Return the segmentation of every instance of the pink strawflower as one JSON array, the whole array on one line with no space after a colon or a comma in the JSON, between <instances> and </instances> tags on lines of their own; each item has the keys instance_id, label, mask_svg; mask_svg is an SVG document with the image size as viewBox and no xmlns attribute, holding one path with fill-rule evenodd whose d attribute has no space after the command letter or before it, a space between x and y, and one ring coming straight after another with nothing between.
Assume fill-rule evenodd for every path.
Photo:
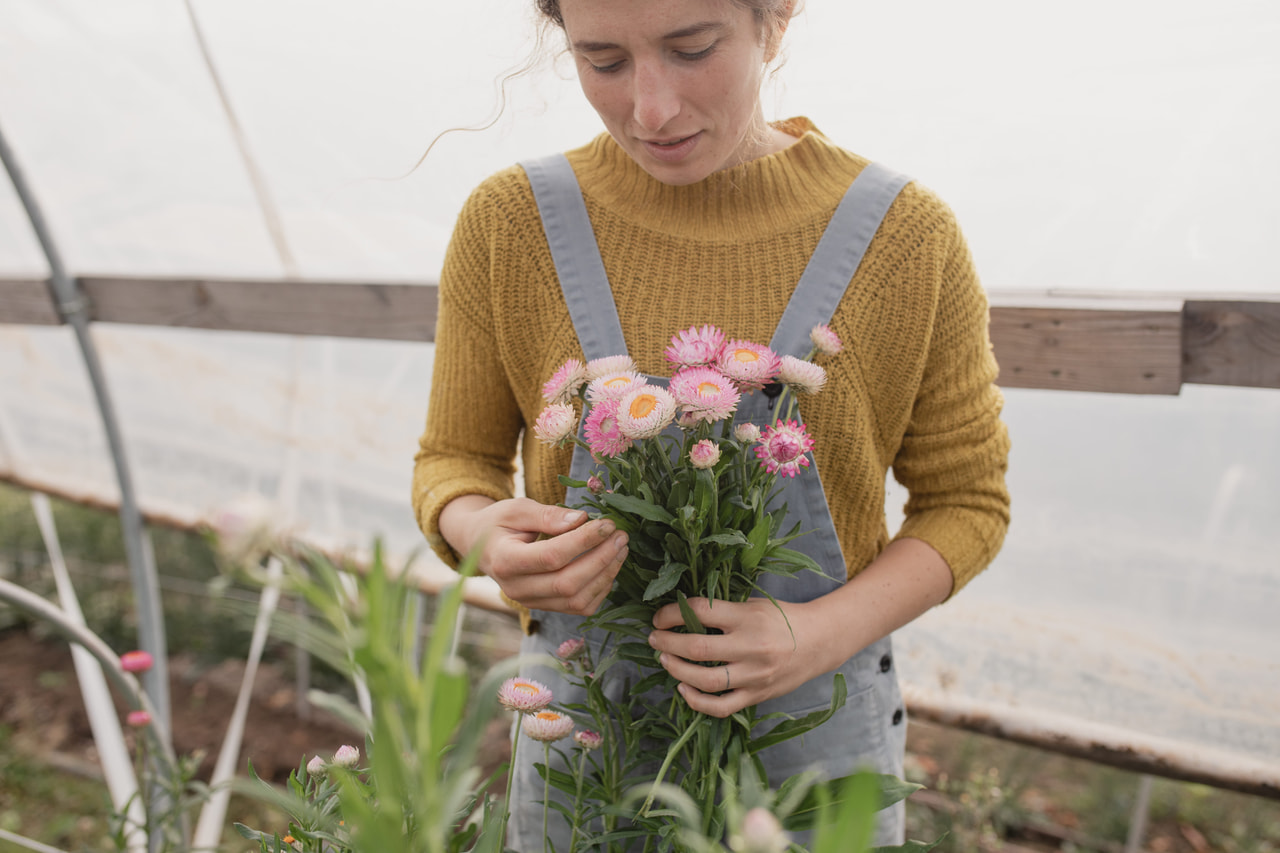
<instances>
[{"instance_id":1,"label":"pink strawflower","mask_svg":"<svg viewBox=\"0 0 1280 853\"><path fill-rule=\"evenodd\" d=\"M676 401L666 389L652 385L645 385L631 391L619 400L617 419L619 428L623 435L634 440L650 438L659 434L673 421L676 411Z\"/></svg>"},{"instance_id":2,"label":"pink strawflower","mask_svg":"<svg viewBox=\"0 0 1280 853\"><path fill-rule=\"evenodd\" d=\"M727 343L721 353L717 362L720 371L736 382L743 391L759 389L773 380L778 371L779 357L768 347L747 341L734 340Z\"/></svg>"},{"instance_id":3,"label":"pink strawflower","mask_svg":"<svg viewBox=\"0 0 1280 853\"><path fill-rule=\"evenodd\" d=\"M332 763L337 766L348 768L354 768L359 761L360 756L360 752L357 747L350 745L344 745L339 747L334 754Z\"/></svg>"},{"instance_id":4,"label":"pink strawflower","mask_svg":"<svg viewBox=\"0 0 1280 853\"><path fill-rule=\"evenodd\" d=\"M503 707L509 710L527 713L541 711L549 705L553 698L552 691L544 685L536 681L516 677L507 680L499 687L498 700Z\"/></svg>"},{"instance_id":5,"label":"pink strawflower","mask_svg":"<svg viewBox=\"0 0 1280 853\"><path fill-rule=\"evenodd\" d=\"M138 728L147 726L152 722L152 718L148 711L142 710L133 710L128 713L126 717L126 722L129 726Z\"/></svg>"},{"instance_id":6,"label":"pink strawflower","mask_svg":"<svg viewBox=\"0 0 1280 853\"><path fill-rule=\"evenodd\" d=\"M552 404L559 403L567 403L576 395L586 378L585 368L580 360L571 357L559 368L542 388L542 394L545 401Z\"/></svg>"},{"instance_id":7,"label":"pink strawflower","mask_svg":"<svg viewBox=\"0 0 1280 853\"><path fill-rule=\"evenodd\" d=\"M687 367L713 364L719 356L725 340L724 333L717 328L709 325L705 325L700 328L695 326L678 333L671 338L671 344L664 352L665 357L678 367Z\"/></svg>"},{"instance_id":8,"label":"pink strawflower","mask_svg":"<svg viewBox=\"0 0 1280 853\"><path fill-rule=\"evenodd\" d=\"M535 740L546 743L557 741L567 736L573 731L574 723L572 718L558 712L543 709L534 714L526 714L521 721L522 730L526 735Z\"/></svg>"},{"instance_id":9,"label":"pink strawflower","mask_svg":"<svg viewBox=\"0 0 1280 853\"><path fill-rule=\"evenodd\" d=\"M825 369L817 364L788 355L781 358L777 380L796 389L796 391L811 394L817 394L825 384L827 377Z\"/></svg>"},{"instance_id":10,"label":"pink strawflower","mask_svg":"<svg viewBox=\"0 0 1280 853\"><path fill-rule=\"evenodd\" d=\"M765 429L760 442L755 449L756 455L769 473L775 473L785 477L795 477L801 468L810 466L810 460L805 454L813 447L814 441L807 433L805 427L795 420L777 423Z\"/></svg>"},{"instance_id":11,"label":"pink strawflower","mask_svg":"<svg viewBox=\"0 0 1280 853\"><path fill-rule=\"evenodd\" d=\"M777 817L766 809L759 807L751 808L744 816L739 832L731 834L729 840L730 848L737 853L783 853L790 848L790 839Z\"/></svg>"},{"instance_id":12,"label":"pink strawflower","mask_svg":"<svg viewBox=\"0 0 1280 853\"><path fill-rule=\"evenodd\" d=\"M586 750L594 750L600 748L603 742L603 738L599 733L589 730L580 730L574 733L574 741Z\"/></svg>"},{"instance_id":13,"label":"pink strawflower","mask_svg":"<svg viewBox=\"0 0 1280 853\"><path fill-rule=\"evenodd\" d=\"M585 367L585 376L588 381L611 374L634 372L639 372L635 363L629 355L608 356L588 361Z\"/></svg>"},{"instance_id":14,"label":"pink strawflower","mask_svg":"<svg viewBox=\"0 0 1280 853\"><path fill-rule=\"evenodd\" d=\"M120 658L120 664L122 669L127 672L134 673L138 673L145 672L151 669L154 663L152 655L146 651L134 650L122 654Z\"/></svg>"},{"instance_id":15,"label":"pink strawflower","mask_svg":"<svg viewBox=\"0 0 1280 853\"><path fill-rule=\"evenodd\" d=\"M586 649L585 641L581 638L570 638L561 643L558 647L556 653L559 658L564 661L572 661L577 659L582 656Z\"/></svg>"},{"instance_id":16,"label":"pink strawflower","mask_svg":"<svg viewBox=\"0 0 1280 853\"><path fill-rule=\"evenodd\" d=\"M690 430L696 428L701 421L697 414L687 411L683 411L678 416L676 420L677 426L684 430Z\"/></svg>"},{"instance_id":17,"label":"pink strawflower","mask_svg":"<svg viewBox=\"0 0 1280 853\"><path fill-rule=\"evenodd\" d=\"M694 444L689 453L689 459L694 467L700 469L710 469L721 459L721 452L717 443L709 439L703 439Z\"/></svg>"},{"instance_id":18,"label":"pink strawflower","mask_svg":"<svg viewBox=\"0 0 1280 853\"><path fill-rule=\"evenodd\" d=\"M610 399L619 399L631 390L646 383L645 377L634 371L618 371L604 374L593 379L589 382L585 393L588 400L593 403L597 403Z\"/></svg>"},{"instance_id":19,"label":"pink strawflower","mask_svg":"<svg viewBox=\"0 0 1280 853\"><path fill-rule=\"evenodd\" d=\"M716 369L708 367L689 367L675 373L670 382L670 390L678 405L688 414L692 414L696 419L711 422L727 418L736 410L741 396L733 381Z\"/></svg>"},{"instance_id":20,"label":"pink strawflower","mask_svg":"<svg viewBox=\"0 0 1280 853\"><path fill-rule=\"evenodd\" d=\"M317 776L323 774L327 767L327 763L320 756L316 755L307 763L306 768L308 774L312 776Z\"/></svg>"},{"instance_id":21,"label":"pink strawflower","mask_svg":"<svg viewBox=\"0 0 1280 853\"><path fill-rule=\"evenodd\" d=\"M631 446L632 440L623 434L620 428L618 416L620 402L616 400L607 400L593 406L587 416L584 428L585 439L592 454L598 458L610 458L618 455Z\"/></svg>"},{"instance_id":22,"label":"pink strawflower","mask_svg":"<svg viewBox=\"0 0 1280 853\"><path fill-rule=\"evenodd\" d=\"M750 444L759 441L761 437L761 432L759 427L752 423L742 423L734 426L734 437L740 442L744 444Z\"/></svg>"},{"instance_id":23,"label":"pink strawflower","mask_svg":"<svg viewBox=\"0 0 1280 853\"><path fill-rule=\"evenodd\" d=\"M811 342L820 353L831 355L841 352L843 348L841 340L827 324L819 324L812 328L810 335Z\"/></svg>"},{"instance_id":24,"label":"pink strawflower","mask_svg":"<svg viewBox=\"0 0 1280 853\"><path fill-rule=\"evenodd\" d=\"M594 495L598 495L604 493L606 489L603 480L597 475L593 474L588 477L587 484L587 488L590 493Z\"/></svg>"},{"instance_id":25,"label":"pink strawflower","mask_svg":"<svg viewBox=\"0 0 1280 853\"><path fill-rule=\"evenodd\" d=\"M547 406L538 416L535 422L534 429L535 436L541 441L550 445L559 445L567 440L572 436L577 424L577 414L572 405L564 403L554 403Z\"/></svg>"}]
</instances>

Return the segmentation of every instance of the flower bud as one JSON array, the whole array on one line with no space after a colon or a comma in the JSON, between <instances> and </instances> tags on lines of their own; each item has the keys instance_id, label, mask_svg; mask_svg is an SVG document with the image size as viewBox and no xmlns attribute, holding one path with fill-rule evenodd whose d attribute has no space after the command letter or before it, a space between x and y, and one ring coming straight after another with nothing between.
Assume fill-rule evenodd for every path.
<instances>
[{"instance_id":1,"label":"flower bud","mask_svg":"<svg viewBox=\"0 0 1280 853\"><path fill-rule=\"evenodd\" d=\"M322 774L326 771L327 764L320 756L316 755L307 763L306 768L308 774L312 776L317 776Z\"/></svg>"},{"instance_id":2,"label":"flower bud","mask_svg":"<svg viewBox=\"0 0 1280 853\"><path fill-rule=\"evenodd\" d=\"M120 664L122 669L127 672L134 673L138 673L145 672L151 669L154 663L152 655L147 652L139 650L135 650L124 653L120 658Z\"/></svg>"},{"instance_id":3,"label":"flower bud","mask_svg":"<svg viewBox=\"0 0 1280 853\"><path fill-rule=\"evenodd\" d=\"M729 840L730 848L737 853L784 853L789 845L789 838L776 817L766 809L758 807L749 810L744 816L739 832L732 834Z\"/></svg>"},{"instance_id":4,"label":"flower bud","mask_svg":"<svg viewBox=\"0 0 1280 853\"><path fill-rule=\"evenodd\" d=\"M341 767L352 768L358 763L360 755L359 749L350 745L342 745L335 753L333 759L333 764Z\"/></svg>"},{"instance_id":5,"label":"flower bud","mask_svg":"<svg viewBox=\"0 0 1280 853\"><path fill-rule=\"evenodd\" d=\"M126 719L127 725L137 728L145 727L152 722L152 718L148 711L142 710L133 710L128 713Z\"/></svg>"},{"instance_id":6,"label":"flower bud","mask_svg":"<svg viewBox=\"0 0 1280 853\"><path fill-rule=\"evenodd\" d=\"M742 423L734 427L734 437L741 443L748 444L756 442L760 440L761 434L760 428L756 425L751 423Z\"/></svg>"}]
</instances>

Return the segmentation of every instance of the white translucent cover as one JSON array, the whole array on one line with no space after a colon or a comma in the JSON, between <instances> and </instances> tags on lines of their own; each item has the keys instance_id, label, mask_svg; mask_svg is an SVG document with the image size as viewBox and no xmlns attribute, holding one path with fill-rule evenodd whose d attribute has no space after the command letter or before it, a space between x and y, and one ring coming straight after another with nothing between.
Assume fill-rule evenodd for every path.
<instances>
[{"instance_id":1,"label":"white translucent cover","mask_svg":"<svg viewBox=\"0 0 1280 853\"><path fill-rule=\"evenodd\" d=\"M957 210L988 288L1000 292L1280 294L1280 158L1279 6L1258 0L1037 4L1006 0L864 4L812 0L787 33L787 61L765 92L771 115L809 115L835 141L919 178ZM1177 399L1009 390L1014 525L997 563L955 599L899 634L897 657L911 697L1088 743L1118 743L1280 785L1280 391L1187 387ZM489 131L446 135L416 171L409 171L440 130L481 123L495 108L495 83L531 49L532 22L523 0L221 3L195 4L217 66L276 205L302 277L433 282L456 212L478 180L518 159L578 145L600 130L565 61L512 80L505 112ZM181 3L0 0L0 126L22 162L72 274L262 276L284 275ZM97 325L95 331L145 509L188 523L247 491L273 498L318 543L362 550L378 535L399 558L423 547L408 504L409 476L429 390L431 345ZM80 359L68 329L0 326L0 475L103 501L114 500L114 475ZM0 276L44 276L45 264L9 186L0 180ZM448 572L424 554L422 571ZM891 515L904 497L891 489Z\"/></svg>"}]
</instances>

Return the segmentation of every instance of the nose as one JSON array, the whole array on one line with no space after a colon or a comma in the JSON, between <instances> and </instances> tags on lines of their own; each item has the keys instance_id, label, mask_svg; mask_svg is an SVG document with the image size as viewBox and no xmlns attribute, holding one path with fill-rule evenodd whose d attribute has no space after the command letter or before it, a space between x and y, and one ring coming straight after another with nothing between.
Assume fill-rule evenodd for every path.
<instances>
[{"instance_id":1,"label":"nose","mask_svg":"<svg viewBox=\"0 0 1280 853\"><path fill-rule=\"evenodd\" d=\"M644 62L637 61L633 78L633 117L638 126L646 132L657 132L678 115L681 107L679 94L666 69L660 61Z\"/></svg>"}]
</instances>

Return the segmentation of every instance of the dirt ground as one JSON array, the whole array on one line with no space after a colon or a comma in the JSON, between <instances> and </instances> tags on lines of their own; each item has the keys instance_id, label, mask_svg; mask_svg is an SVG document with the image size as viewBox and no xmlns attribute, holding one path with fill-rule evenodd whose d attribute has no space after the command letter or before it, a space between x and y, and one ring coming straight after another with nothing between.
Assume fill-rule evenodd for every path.
<instances>
[{"instance_id":1,"label":"dirt ground","mask_svg":"<svg viewBox=\"0 0 1280 853\"><path fill-rule=\"evenodd\" d=\"M93 778L100 775L93 742L67 643L38 640L21 628L0 631L0 725L10 730L13 747L54 767ZM291 770L315 754L327 756L344 743L360 744L359 736L340 721L316 709L306 721L296 717L294 683L278 665L264 665L259 671L238 766L243 770L250 759L261 778L283 783ZM232 713L244 663L230 660L203 670L186 658L170 660L175 749L181 755L204 754L196 775L208 780ZM1057 756L1032 757L1041 770L1019 796L1021 813L1034 812L1036 819L1013 830L1001 841L974 837L970 849L1011 853L1068 850L1120 853L1121 843L1086 841L1076 829L1083 817L1067 807L1069 785L1081 785L1078 775ZM918 808L939 816L974 811L969 792L946 791L947 773L959 770L955 757L968 735L941 727L912 724L907 763L930 788L913 797ZM1152 824L1144 848L1155 853L1207 853L1218 848L1185 820L1169 816ZM495 720L490 753L481 757L485 767L495 768L509 753L504 720ZM1231 851L1276 850L1265 842L1260 846L1231 846ZM982 751L1007 750L1013 746L991 742L978 745ZM962 827L949 820L943 827L957 842ZM937 837L943 832L930 825L926 837Z\"/></svg>"}]
</instances>

